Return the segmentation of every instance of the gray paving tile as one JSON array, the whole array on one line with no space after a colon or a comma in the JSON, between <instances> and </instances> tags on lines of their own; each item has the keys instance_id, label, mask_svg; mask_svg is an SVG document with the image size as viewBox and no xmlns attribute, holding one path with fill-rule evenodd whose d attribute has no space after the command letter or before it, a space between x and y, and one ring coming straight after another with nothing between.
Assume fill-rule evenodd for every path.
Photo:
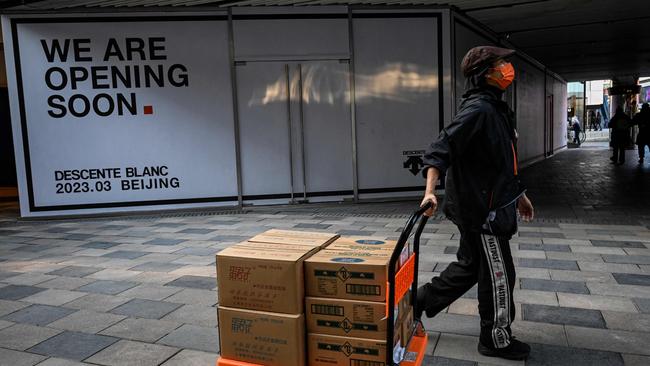
<instances>
[{"instance_id":1,"label":"gray paving tile","mask_svg":"<svg viewBox=\"0 0 650 366\"><path fill-rule=\"evenodd\" d=\"M167 222L160 222L162 223L157 223L152 226L160 227L164 227L175 228L184 226L186 225L181 223Z\"/></svg>"},{"instance_id":2,"label":"gray paving tile","mask_svg":"<svg viewBox=\"0 0 650 366\"><path fill-rule=\"evenodd\" d=\"M422 365L425 366L475 366L478 364L473 361L462 360L428 355L425 355Z\"/></svg>"},{"instance_id":3,"label":"gray paving tile","mask_svg":"<svg viewBox=\"0 0 650 366\"><path fill-rule=\"evenodd\" d=\"M58 329L88 333L96 333L124 319L126 316L95 312L88 310L80 310L76 312L49 324L48 327Z\"/></svg>"},{"instance_id":4,"label":"gray paving tile","mask_svg":"<svg viewBox=\"0 0 650 366\"><path fill-rule=\"evenodd\" d=\"M23 351L61 332L58 330L26 324L15 324L13 326L0 330L0 347Z\"/></svg>"},{"instance_id":5,"label":"gray paving tile","mask_svg":"<svg viewBox=\"0 0 650 366\"><path fill-rule=\"evenodd\" d=\"M534 232L520 231L519 233L519 237L532 238L555 238L564 239L565 235L561 233L543 232Z\"/></svg>"},{"instance_id":6,"label":"gray paving tile","mask_svg":"<svg viewBox=\"0 0 650 366\"><path fill-rule=\"evenodd\" d=\"M158 341L157 343L181 348L185 348L213 352L219 349L219 337L217 328L203 327L185 324L172 332Z\"/></svg>"},{"instance_id":7,"label":"gray paving tile","mask_svg":"<svg viewBox=\"0 0 650 366\"><path fill-rule=\"evenodd\" d=\"M85 293L81 292L65 290L55 289L48 289L45 291L43 291L25 298L21 299L21 301L32 303L56 306L59 306L69 302L86 295Z\"/></svg>"},{"instance_id":8,"label":"gray paving tile","mask_svg":"<svg viewBox=\"0 0 650 366\"><path fill-rule=\"evenodd\" d=\"M178 232L184 234L197 234L201 235L208 234L217 230L211 229L189 228L187 228L189 229L185 229Z\"/></svg>"},{"instance_id":9,"label":"gray paving tile","mask_svg":"<svg viewBox=\"0 0 650 366\"><path fill-rule=\"evenodd\" d=\"M540 268L556 269L565 270L579 270L579 268L576 261L562 260L539 259L535 258L519 258L519 266L523 267Z\"/></svg>"},{"instance_id":10,"label":"gray paving tile","mask_svg":"<svg viewBox=\"0 0 650 366\"><path fill-rule=\"evenodd\" d=\"M605 320L608 329L611 329L640 332L646 332L650 331L650 315L634 313L614 311L601 311Z\"/></svg>"},{"instance_id":11,"label":"gray paving tile","mask_svg":"<svg viewBox=\"0 0 650 366\"><path fill-rule=\"evenodd\" d=\"M645 265L650 264L650 256L639 256L617 255L603 255L604 262L611 263L636 264L641 264Z\"/></svg>"},{"instance_id":12,"label":"gray paving tile","mask_svg":"<svg viewBox=\"0 0 650 366\"><path fill-rule=\"evenodd\" d=\"M132 318L127 318L112 326L101 331L100 334L121 338L146 342L154 342L181 326L181 323L173 321Z\"/></svg>"},{"instance_id":13,"label":"gray paving tile","mask_svg":"<svg viewBox=\"0 0 650 366\"><path fill-rule=\"evenodd\" d=\"M165 299L165 300L169 302L186 304L206 306L212 306L216 304L217 300L217 295L215 291L204 290L190 289L183 289L183 290Z\"/></svg>"},{"instance_id":14,"label":"gray paving tile","mask_svg":"<svg viewBox=\"0 0 650 366\"><path fill-rule=\"evenodd\" d=\"M633 300L640 312L645 313L649 313L650 315L650 299L646 298L636 298L638 299L633 299Z\"/></svg>"},{"instance_id":15,"label":"gray paving tile","mask_svg":"<svg viewBox=\"0 0 650 366\"><path fill-rule=\"evenodd\" d=\"M84 366L91 365L86 363L75 361L58 358L50 358L38 364L38 366Z\"/></svg>"},{"instance_id":16,"label":"gray paving tile","mask_svg":"<svg viewBox=\"0 0 650 366\"><path fill-rule=\"evenodd\" d=\"M591 240L592 245L596 247L606 247L629 248L646 248L642 242L632 241L621 241L599 240Z\"/></svg>"},{"instance_id":17,"label":"gray paving tile","mask_svg":"<svg viewBox=\"0 0 650 366\"><path fill-rule=\"evenodd\" d=\"M570 245L563 245L541 244L537 244L519 243L519 250L533 250L542 251L565 252L571 252Z\"/></svg>"},{"instance_id":18,"label":"gray paving tile","mask_svg":"<svg viewBox=\"0 0 650 366\"><path fill-rule=\"evenodd\" d=\"M519 339L528 343L540 343L553 345L566 346L568 345L563 325L557 324L550 324L535 322L531 322L523 320L515 320L512 324L512 329L513 335Z\"/></svg>"},{"instance_id":19,"label":"gray paving tile","mask_svg":"<svg viewBox=\"0 0 650 366\"><path fill-rule=\"evenodd\" d=\"M540 279L520 278L521 289L555 292L562 292L580 294L588 294L590 293L584 282L562 281Z\"/></svg>"},{"instance_id":20,"label":"gray paving tile","mask_svg":"<svg viewBox=\"0 0 650 366\"><path fill-rule=\"evenodd\" d=\"M605 322L600 311L591 309L569 308L557 307L544 305L528 304L522 304L522 320L544 323L572 325L595 328L605 328Z\"/></svg>"},{"instance_id":21,"label":"gray paving tile","mask_svg":"<svg viewBox=\"0 0 650 366\"><path fill-rule=\"evenodd\" d=\"M312 223L299 223L293 226L295 228L316 229L327 229L333 225L326 224Z\"/></svg>"},{"instance_id":22,"label":"gray paving tile","mask_svg":"<svg viewBox=\"0 0 650 366\"><path fill-rule=\"evenodd\" d=\"M179 304L160 301L156 301L141 299L134 299L111 310L111 313L133 317L153 319L159 319L183 305Z\"/></svg>"},{"instance_id":23,"label":"gray paving tile","mask_svg":"<svg viewBox=\"0 0 650 366\"><path fill-rule=\"evenodd\" d=\"M590 309L619 311L637 313L636 307L630 299L625 297L613 296L589 295L558 293L559 306L568 307Z\"/></svg>"},{"instance_id":24,"label":"gray paving tile","mask_svg":"<svg viewBox=\"0 0 650 366\"><path fill-rule=\"evenodd\" d=\"M181 291L181 288L170 286L164 286L152 284L143 284L132 288L122 293L121 292L121 296L132 298L136 298L150 300L162 300L172 295Z\"/></svg>"},{"instance_id":25,"label":"gray paving tile","mask_svg":"<svg viewBox=\"0 0 650 366\"><path fill-rule=\"evenodd\" d=\"M210 290L215 288L217 284L215 278L202 276L197 276L187 275L178 278L172 281L165 284L165 286L173 286L189 288L198 289Z\"/></svg>"},{"instance_id":26,"label":"gray paving tile","mask_svg":"<svg viewBox=\"0 0 650 366\"><path fill-rule=\"evenodd\" d=\"M53 357L57 357L74 360L81 361L116 342L118 339L108 336L98 335L76 332L70 332L66 331L55 336L29 349L28 351L34 353Z\"/></svg>"},{"instance_id":27,"label":"gray paving tile","mask_svg":"<svg viewBox=\"0 0 650 366\"><path fill-rule=\"evenodd\" d=\"M35 365L46 358L46 357L29 353L0 348L0 366L31 366Z\"/></svg>"},{"instance_id":28,"label":"gray paving tile","mask_svg":"<svg viewBox=\"0 0 650 366\"><path fill-rule=\"evenodd\" d=\"M4 316L26 307L30 305L25 303L14 301L4 300L0 300L0 317Z\"/></svg>"},{"instance_id":29,"label":"gray paving tile","mask_svg":"<svg viewBox=\"0 0 650 366\"><path fill-rule=\"evenodd\" d=\"M134 282L122 281L117 281L99 280L84 286L78 288L78 291L82 291L87 292L104 294L111 295L115 295L127 290L138 285Z\"/></svg>"},{"instance_id":30,"label":"gray paving tile","mask_svg":"<svg viewBox=\"0 0 650 366\"><path fill-rule=\"evenodd\" d=\"M86 244L81 245L80 247L94 249L109 249L115 246L119 245L119 243L104 242L96 241L95 242L91 242Z\"/></svg>"},{"instance_id":31,"label":"gray paving tile","mask_svg":"<svg viewBox=\"0 0 650 366\"><path fill-rule=\"evenodd\" d=\"M499 365L506 366L524 366L524 361L512 361L501 359L496 359L480 355L476 349L479 337L451 334L441 333L433 354L434 356L443 357L454 359L460 359L488 364L493 364L497 361Z\"/></svg>"},{"instance_id":32,"label":"gray paving tile","mask_svg":"<svg viewBox=\"0 0 650 366\"><path fill-rule=\"evenodd\" d=\"M54 289L71 290L77 289L77 288L95 281L94 279L77 277L66 277L60 276L48 281L39 284L39 287Z\"/></svg>"},{"instance_id":33,"label":"gray paving tile","mask_svg":"<svg viewBox=\"0 0 650 366\"><path fill-rule=\"evenodd\" d=\"M199 366L212 365L215 361L219 354L213 353L205 352L186 349L175 355L163 364L161 366Z\"/></svg>"},{"instance_id":34,"label":"gray paving tile","mask_svg":"<svg viewBox=\"0 0 650 366\"><path fill-rule=\"evenodd\" d=\"M647 344L650 344L650 333L644 332L633 332L617 330L587 328L567 325L565 327L569 344L571 347L592 349L641 355L650 355L650 349Z\"/></svg>"},{"instance_id":35,"label":"gray paving tile","mask_svg":"<svg viewBox=\"0 0 650 366\"><path fill-rule=\"evenodd\" d=\"M35 325L45 325L71 314L77 310L67 308L44 305L31 305L31 306L24 308L3 317L4 320L6 320L18 323L25 323Z\"/></svg>"},{"instance_id":36,"label":"gray paving tile","mask_svg":"<svg viewBox=\"0 0 650 366\"><path fill-rule=\"evenodd\" d=\"M19 300L38 293L47 290L43 288L31 286L17 285L9 285L4 287L0 287L0 299L5 300Z\"/></svg>"},{"instance_id":37,"label":"gray paving tile","mask_svg":"<svg viewBox=\"0 0 650 366\"><path fill-rule=\"evenodd\" d=\"M213 307L194 305L185 305L181 307L163 317L162 320L172 321L176 322L208 327L217 327L217 319L215 315L215 308Z\"/></svg>"},{"instance_id":38,"label":"gray paving tile","mask_svg":"<svg viewBox=\"0 0 650 366\"><path fill-rule=\"evenodd\" d=\"M91 274L95 273L101 270L102 268L91 267L85 266L76 266L68 266L48 273L46 274L53 275L71 277L84 277Z\"/></svg>"},{"instance_id":39,"label":"gray paving tile","mask_svg":"<svg viewBox=\"0 0 650 366\"><path fill-rule=\"evenodd\" d=\"M456 246L446 246L444 250L444 254L455 254L457 253L459 248Z\"/></svg>"},{"instance_id":40,"label":"gray paving tile","mask_svg":"<svg viewBox=\"0 0 650 366\"><path fill-rule=\"evenodd\" d=\"M644 356L636 355L624 354L623 357L623 361L624 359L625 366L645 366L650 365L650 356Z\"/></svg>"},{"instance_id":41,"label":"gray paving tile","mask_svg":"<svg viewBox=\"0 0 650 366\"><path fill-rule=\"evenodd\" d=\"M156 238L143 243L143 245L153 245L170 246L177 245L187 240L179 239L170 239Z\"/></svg>"},{"instance_id":42,"label":"gray paving tile","mask_svg":"<svg viewBox=\"0 0 650 366\"><path fill-rule=\"evenodd\" d=\"M584 366L600 365L617 366L624 366L622 357L620 353L582 349L578 348L564 347L555 345L537 344L531 344L531 353L526 363L527 366L554 366L561 365Z\"/></svg>"},{"instance_id":43,"label":"gray paving tile","mask_svg":"<svg viewBox=\"0 0 650 366\"><path fill-rule=\"evenodd\" d=\"M618 284L631 285L650 286L650 275L635 274L621 273L614 273L612 274Z\"/></svg>"},{"instance_id":44,"label":"gray paving tile","mask_svg":"<svg viewBox=\"0 0 650 366\"><path fill-rule=\"evenodd\" d=\"M68 308L79 309L85 309L100 312L106 312L129 301L131 299L126 297L92 293L64 305Z\"/></svg>"},{"instance_id":45,"label":"gray paving tile","mask_svg":"<svg viewBox=\"0 0 650 366\"><path fill-rule=\"evenodd\" d=\"M127 259L135 259L143 256L148 254L150 253L140 251L118 250L113 252L112 252L102 255L102 257L112 258Z\"/></svg>"},{"instance_id":46,"label":"gray paving tile","mask_svg":"<svg viewBox=\"0 0 650 366\"><path fill-rule=\"evenodd\" d=\"M432 318L423 317L423 324L426 329L434 330L438 332L466 335L478 336L480 332L480 321L479 317L475 316L460 315L441 313Z\"/></svg>"},{"instance_id":47,"label":"gray paving tile","mask_svg":"<svg viewBox=\"0 0 650 366\"><path fill-rule=\"evenodd\" d=\"M67 240L88 240L94 237L92 236L94 235L86 234L82 234L74 233L63 237L62 239Z\"/></svg>"},{"instance_id":48,"label":"gray paving tile","mask_svg":"<svg viewBox=\"0 0 650 366\"><path fill-rule=\"evenodd\" d=\"M210 248L203 248L187 247L182 249L175 252L173 253L176 254L188 255L199 256L209 256L214 257L218 251L218 249Z\"/></svg>"},{"instance_id":49,"label":"gray paving tile","mask_svg":"<svg viewBox=\"0 0 650 366\"><path fill-rule=\"evenodd\" d=\"M169 272L178 269L184 266L182 265L170 263L154 262L147 262L133 267L129 270L139 271L154 272Z\"/></svg>"},{"instance_id":50,"label":"gray paving tile","mask_svg":"<svg viewBox=\"0 0 650 366\"><path fill-rule=\"evenodd\" d=\"M88 359L88 362L111 366L157 366L178 352L176 348L159 345L123 340L122 340L99 352Z\"/></svg>"},{"instance_id":51,"label":"gray paving tile","mask_svg":"<svg viewBox=\"0 0 650 366\"><path fill-rule=\"evenodd\" d=\"M0 271L0 281L1 281L8 278L16 276L22 274L18 272L12 272Z\"/></svg>"},{"instance_id":52,"label":"gray paving tile","mask_svg":"<svg viewBox=\"0 0 650 366\"><path fill-rule=\"evenodd\" d=\"M0 329L4 329L9 327L15 324L15 323L9 321L1 320L0 321Z\"/></svg>"},{"instance_id":53,"label":"gray paving tile","mask_svg":"<svg viewBox=\"0 0 650 366\"><path fill-rule=\"evenodd\" d=\"M244 241L248 239L254 235L247 236L237 235L218 235L209 239L210 241L227 242L239 242Z\"/></svg>"}]
</instances>

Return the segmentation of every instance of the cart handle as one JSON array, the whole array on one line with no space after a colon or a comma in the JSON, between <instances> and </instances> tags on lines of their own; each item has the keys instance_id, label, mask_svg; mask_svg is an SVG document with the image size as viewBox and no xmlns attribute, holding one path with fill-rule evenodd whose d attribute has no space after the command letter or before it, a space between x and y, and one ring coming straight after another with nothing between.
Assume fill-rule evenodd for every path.
<instances>
[{"instance_id":1,"label":"cart handle","mask_svg":"<svg viewBox=\"0 0 650 366\"><path fill-rule=\"evenodd\" d=\"M387 322L387 365L393 365L393 355L394 337L395 331L394 326L395 278L395 272L396 264L408 240L415 225L419 219L419 224L413 236L413 252L415 256L414 267L414 279L411 290L411 304L415 305L417 297L417 281L419 254L420 237L427 222L429 217L423 214L434 205L432 201L428 201L416 210L408 219L401 233L395 248L391 256L388 268L388 297L387 305L388 311Z\"/></svg>"}]
</instances>

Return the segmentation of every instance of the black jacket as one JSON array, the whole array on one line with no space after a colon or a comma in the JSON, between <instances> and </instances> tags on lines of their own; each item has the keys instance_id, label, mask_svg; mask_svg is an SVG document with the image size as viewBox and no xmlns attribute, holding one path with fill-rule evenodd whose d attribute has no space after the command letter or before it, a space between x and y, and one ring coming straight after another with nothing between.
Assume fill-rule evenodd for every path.
<instances>
[{"instance_id":1,"label":"black jacket","mask_svg":"<svg viewBox=\"0 0 650 366\"><path fill-rule=\"evenodd\" d=\"M461 230L480 231L489 211L500 207L510 202L522 193L524 189L518 178L516 150L516 133L513 113L505 102L500 99L501 93L488 87L470 90L466 93L457 114L450 125L443 129L438 139L430 145L424 157L425 166L434 166L442 174L446 173L445 197L442 210Z\"/></svg>"}]
</instances>

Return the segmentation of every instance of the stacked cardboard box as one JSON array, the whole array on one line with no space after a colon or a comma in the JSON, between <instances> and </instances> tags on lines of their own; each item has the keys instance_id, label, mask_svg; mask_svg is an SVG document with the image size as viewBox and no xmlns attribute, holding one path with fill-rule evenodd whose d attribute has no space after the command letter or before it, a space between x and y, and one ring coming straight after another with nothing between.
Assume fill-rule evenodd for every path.
<instances>
[{"instance_id":1,"label":"stacked cardboard box","mask_svg":"<svg viewBox=\"0 0 650 366\"><path fill-rule=\"evenodd\" d=\"M402 349L410 337L405 324L409 322L409 316L412 312L408 294L395 307L395 343L387 348L387 317L386 319L388 270L390 259L397 243L393 241L364 238L346 238L342 237L305 261L306 320L307 324L308 360L309 366L334 365L380 365L385 363L387 353ZM400 257L398 264L402 265L409 258L410 250L407 246Z\"/></svg>"},{"instance_id":2,"label":"stacked cardboard box","mask_svg":"<svg viewBox=\"0 0 650 366\"><path fill-rule=\"evenodd\" d=\"M218 253L216 258L219 300L218 310L220 333L221 356L228 359L271 366L304 366L306 361L305 353L304 280L303 261L336 239L338 235L280 230L270 230L245 242L237 244Z\"/></svg>"}]
</instances>

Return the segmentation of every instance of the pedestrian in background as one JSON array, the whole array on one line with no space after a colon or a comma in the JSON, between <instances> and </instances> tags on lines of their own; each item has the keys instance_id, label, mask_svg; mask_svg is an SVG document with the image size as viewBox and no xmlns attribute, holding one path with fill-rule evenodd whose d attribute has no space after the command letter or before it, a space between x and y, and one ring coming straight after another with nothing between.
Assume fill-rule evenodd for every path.
<instances>
[{"instance_id":1,"label":"pedestrian in background","mask_svg":"<svg viewBox=\"0 0 650 366\"><path fill-rule=\"evenodd\" d=\"M645 148L648 147L650 148L650 106L647 102L642 105L641 111L637 114L635 116L633 120L633 124L638 126L638 132L636 142L638 148L639 162L641 164L643 163L645 154Z\"/></svg>"},{"instance_id":2,"label":"pedestrian in background","mask_svg":"<svg viewBox=\"0 0 650 366\"><path fill-rule=\"evenodd\" d=\"M613 163L621 165L625 163L625 151L630 142L630 129L632 122L629 116L623 111L622 107L618 107L615 114L611 119L608 126L611 130L611 141L610 143L613 149L613 155L610 159Z\"/></svg>"},{"instance_id":3,"label":"pedestrian in background","mask_svg":"<svg viewBox=\"0 0 650 366\"><path fill-rule=\"evenodd\" d=\"M596 121L596 116L594 111L590 109L589 114L589 129L595 131L597 130Z\"/></svg>"},{"instance_id":4,"label":"pedestrian in background","mask_svg":"<svg viewBox=\"0 0 650 366\"><path fill-rule=\"evenodd\" d=\"M598 131L602 131L602 117L599 110L598 112L597 110L596 115L596 125L598 129Z\"/></svg>"}]
</instances>

